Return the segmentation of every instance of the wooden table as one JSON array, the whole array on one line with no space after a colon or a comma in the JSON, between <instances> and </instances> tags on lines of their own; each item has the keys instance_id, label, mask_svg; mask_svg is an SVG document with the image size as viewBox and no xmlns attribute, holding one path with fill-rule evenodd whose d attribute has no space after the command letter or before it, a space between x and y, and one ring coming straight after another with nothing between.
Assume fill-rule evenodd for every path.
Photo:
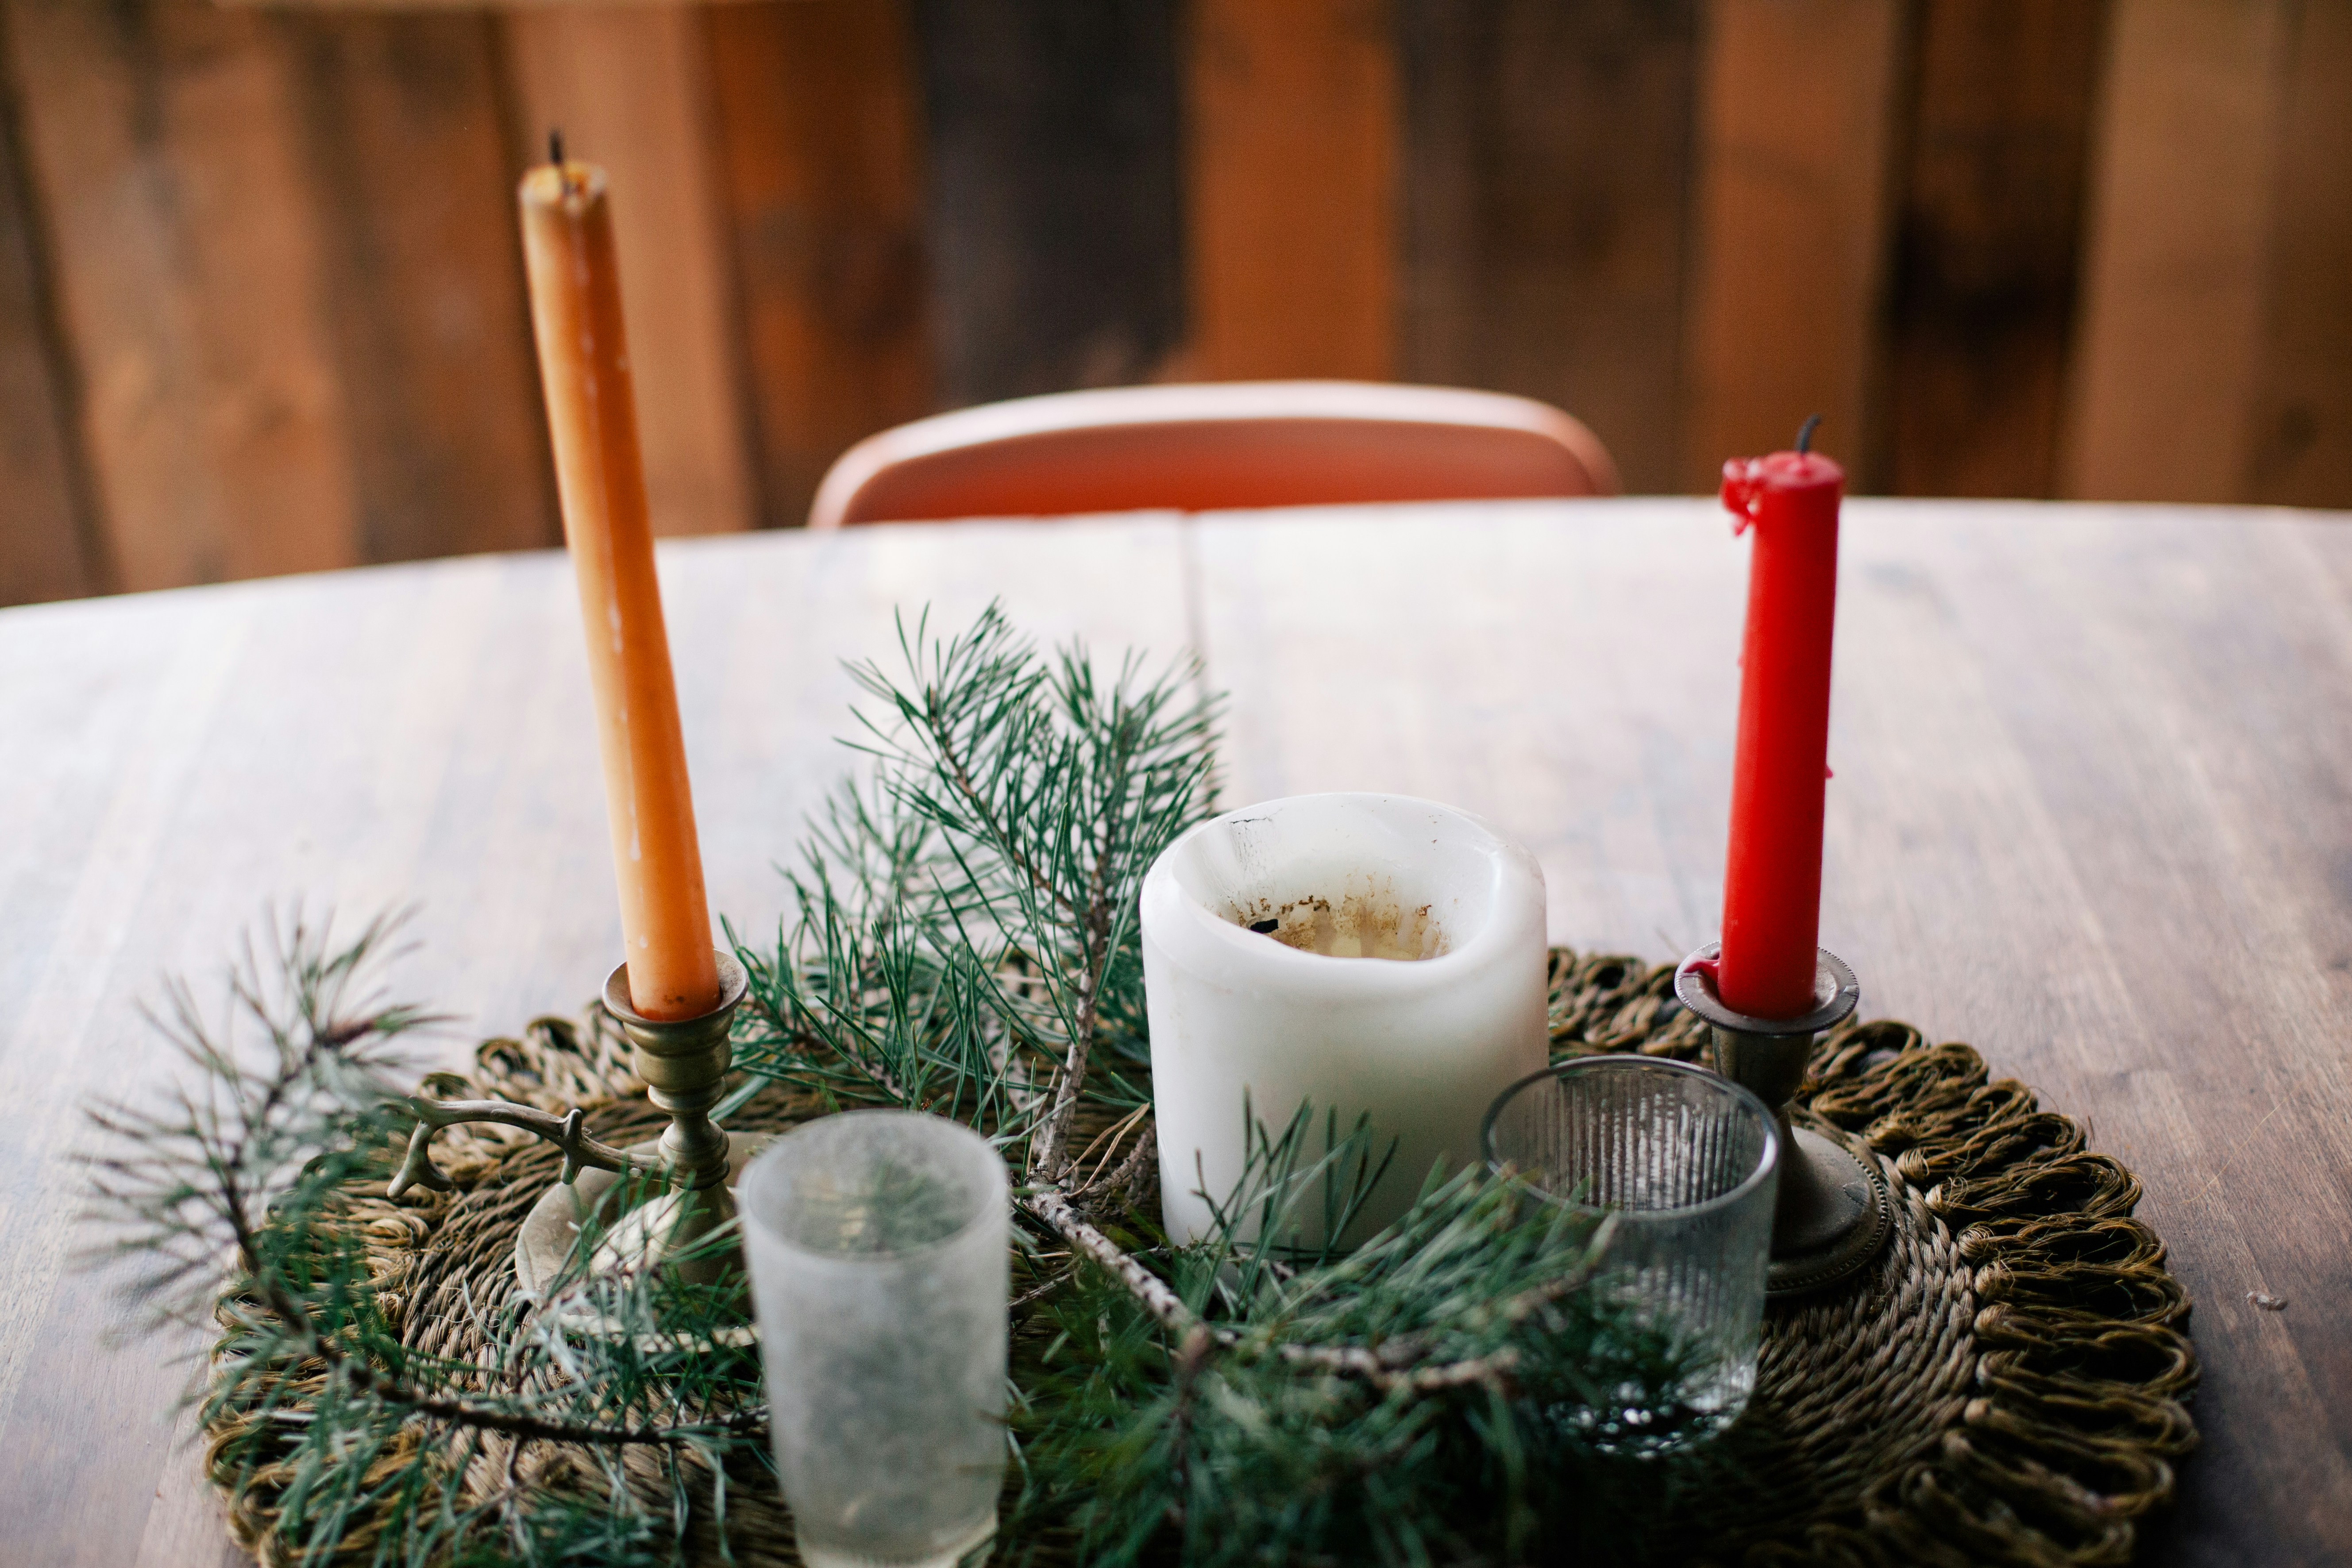
<instances>
[{"instance_id":1,"label":"wooden table","mask_svg":"<svg viewBox=\"0 0 2352 1568\"><path fill-rule=\"evenodd\" d=\"M1860 973L1866 1007L1963 1040L2077 1116L2147 1184L2143 1207L2196 1301L2204 1438L2156 1561L2326 1564L2352 1555L2352 519L2255 510L1864 502L1848 509L1822 938ZM105 1344L124 1316L103 1280L74 1269L85 1099L157 1082L170 1064L134 1011L166 973L215 975L241 928L275 899L353 917L398 902L421 906L398 984L491 1032L587 999L618 948L573 592L560 557L526 554L334 574L0 613L0 1564L209 1564L229 1555L173 1401L184 1343ZM1555 940L1671 958L1715 934L1746 552L1707 502L1634 500L1395 508L739 537L666 548L663 567L715 907L758 929L782 907L771 861L791 850L802 815L846 765L844 656L887 654L894 605L957 624L995 595L1042 637L1202 652L1231 696L1226 800L1366 786L1443 798L1496 818L1542 858ZM2255 1310L2249 1290L2287 1298L2284 1312Z\"/></svg>"}]
</instances>

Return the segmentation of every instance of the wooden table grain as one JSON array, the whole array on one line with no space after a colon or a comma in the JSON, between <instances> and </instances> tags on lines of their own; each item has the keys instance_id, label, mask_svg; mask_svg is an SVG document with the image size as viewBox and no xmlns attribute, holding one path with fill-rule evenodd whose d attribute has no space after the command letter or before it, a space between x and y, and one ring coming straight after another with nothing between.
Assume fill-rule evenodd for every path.
<instances>
[{"instance_id":1,"label":"wooden table grain","mask_svg":"<svg viewBox=\"0 0 2352 1568\"><path fill-rule=\"evenodd\" d=\"M2207 1370L2179 1509L2149 1529L2154 1563L2321 1564L2352 1552L2352 517L2274 511L1978 503L1851 503L1840 610L1823 939L1857 968L1867 1010L1962 1040L2076 1116L2146 1184L2141 1212L2170 1246ZM0 1564L234 1563L175 1400L193 1345L132 1337L107 1281L76 1268L85 1100L159 1082L171 1065L135 1013L166 973L216 974L239 931L275 901L353 918L395 903L418 906L399 988L466 1016L436 1049L584 1001L618 945L572 592L561 557L523 554L0 612ZM993 596L1044 638L1201 652L1229 700L1225 799L1370 787L1443 798L1496 818L1543 860L1555 940L1668 959L1715 934L1746 552L1703 500L1369 508L737 537L666 546L662 562L714 905L751 929L768 926L801 816L847 766L845 657L887 656L898 608L957 625Z\"/></svg>"}]
</instances>

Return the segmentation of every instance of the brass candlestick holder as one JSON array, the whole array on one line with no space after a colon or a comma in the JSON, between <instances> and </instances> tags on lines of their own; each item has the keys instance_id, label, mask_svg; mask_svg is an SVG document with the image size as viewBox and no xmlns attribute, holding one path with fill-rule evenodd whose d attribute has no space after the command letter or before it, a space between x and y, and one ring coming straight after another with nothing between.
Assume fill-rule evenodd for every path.
<instances>
[{"instance_id":1,"label":"brass candlestick holder","mask_svg":"<svg viewBox=\"0 0 2352 1568\"><path fill-rule=\"evenodd\" d=\"M562 1180L541 1198L524 1222L516 1243L517 1282L525 1292L541 1296L570 1263L585 1224L593 1219L605 1232L591 1261L592 1272L648 1267L697 1247L735 1215L730 1188L741 1167L773 1138L772 1134L729 1134L709 1119L731 1065L730 1019L748 991L748 975L731 952L717 952L720 999L713 1009L694 1018L667 1022L645 1017L634 1009L625 963L614 969L605 983L603 1002L632 1044L634 1071L647 1083L649 1100L672 1118L661 1139L623 1149L589 1135L578 1108L561 1115L502 1100L410 1100L418 1120L401 1168L386 1189L395 1198L414 1184L447 1191L455 1184L432 1163L430 1140L443 1127L477 1122L519 1127L554 1143L565 1154ZM674 1265L691 1282L714 1283L736 1264L732 1249L705 1248ZM624 1210L625 1181L663 1188L661 1196Z\"/></svg>"},{"instance_id":2,"label":"brass candlestick holder","mask_svg":"<svg viewBox=\"0 0 2352 1568\"><path fill-rule=\"evenodd\" d=\"M1713 942L1692 952L1677 969L1676 997L1712 1026L1716 1070L1753 1091L1775 1111L1784 1152L1779 1180L1767 1293L1784 1298L1822 1289L1853 1276L1877 1255L1893 1229L1892 1205L1885 1182L1877 1171L1825 1135L1791 1125L1788 1105L1801 1082L1816 1037L1849 1018L1858 1006L1859 988L1851 968L1827 949L1818 949L1814 1009L1793 1019L1767 1019L1737 1012L1721 1001L1713 976L1721 944Z\"/></svg>"}]
</instances>

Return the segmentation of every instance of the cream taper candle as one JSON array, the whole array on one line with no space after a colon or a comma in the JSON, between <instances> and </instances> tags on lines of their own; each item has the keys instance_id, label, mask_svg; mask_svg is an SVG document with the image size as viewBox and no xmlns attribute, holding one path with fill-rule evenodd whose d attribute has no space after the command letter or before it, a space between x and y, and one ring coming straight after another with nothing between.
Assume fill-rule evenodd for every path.
<instances>
[{"instance_id":1,"label":"cream taper candle","mask_svg":"<svg viewBox=\"0 0 2352 1568\"><path fill-rule=\"evenodd\" d=\"M1480 1121L1497 1094L1547 1063L1545 895L1541 869L1530 855L1472 816L1429 801L1381 795L1343 794L1288 797L1231 813L1191 829L1156 861L1143 885L1140 912L1165 1226L1179 1242L1212 1228L1211 1198L1223 1205L1244 1177L1250 1120L1278 1136L1304 1102L1313 1110L1310 1157L1320 1157L1330 1117L1342 1134L1369 1115L1375 1162L1393 1147L1394 1158L1340 1239L1357 1242L1406 1210L1434 1165L1451 1170L1477 1158ZM1293 1208L1287 1242L1315 1246L1322 1237L1324 1205L1318 1194Z\"/></svg>"}]
</instances>

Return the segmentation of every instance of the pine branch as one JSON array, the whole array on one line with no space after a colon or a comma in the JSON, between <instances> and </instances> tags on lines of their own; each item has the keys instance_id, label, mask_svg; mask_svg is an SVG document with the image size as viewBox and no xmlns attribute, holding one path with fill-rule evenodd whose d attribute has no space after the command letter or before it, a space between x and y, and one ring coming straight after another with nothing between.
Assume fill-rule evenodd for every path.
<instances>
[{"instance_id":1,"label":"pine branch","mask_svg":"<svg viewBox=\"0 0 2352 1568\"><path fill-rule=\"evenodd\" d=\"M1515 1346L1460 1360L1434 1361L1439 1344L1428 1335L1402 1336L1386 1341L1377 1348L1282 1342L1254 1347L1251 1337L1234 1328L1208 1324L1173 1288L1083 1217L1059 1187L1034 1187L1018 1197L1024 1208L1124 1286L1164 1329L1187 1341L1204 1334L1207 1346L1223 1352L1266 1349L1290 1366L1359 1378L1382 1391L1433 1392L1473 1384L1500 1386L1520 1364L1520 1353ZM1591 1279L1610 1233L1604 1228L1572 1267L1498 1303L1492 1310L1498 1320L1514 1326L1583 1288Z\"/></svg>"},{"instance_id":2,"label":"pine branch","mask_svg":"<svg viewBox=\"0 0 2352 1568\"><path fill-rule=\"evenodd\" d=\"M279 947L294 972L299 1031L274 1028L280 1063L252 1098L243 1134L227 1136L215 1149L217 1209L236 1254L244 1287L259 1297L300 1355L318 1360L356 1389L432 1419L513 1436L594 1445L685 1444L721 1432L763 1431L764 1409L715 1421L621 1426L556 1420L483 1403L438 1395L350 1354L327 1333L284 1279L284 1268L253 1218L255 1153L291 1102L323 1077L342 1077L330 1069L364 1043L390 1038L424 1015L400 1010L342 1017L319 1005L315 981L305 982L300 957L310 945L300 929ZM321 969L356 974L390 927L381 923L366 931L342 962L330 961ZM233 992L250 1014L268 1018L271 1003L251 969L233 981ZM416 1098L380 1095L348 1109L361 1115L395 1107L413 1114ZM573 1111L565 1131L576 1134L579 1112ZM208 1059L226 1062L227 1053L208 1049ZM431 1131L430 1119L417 1128L420 1134Z\"/></svg>"},{"instance_id":3,"label":"pine branch","mask_svg":"<svg viewBox=\"0 0 2352 1568\"><path fill-rule=\"evenodd\" d=\"M248 947L228 986L232 1011L218 1026L202 1016L186 985L172 985L157 1018L197 1072L154 1111L115 1103L92 1111L111 1142L94 1160L102 1210L136 1273L128 1288L162 1319L192 1321L227 1291L217 1317L228 1329L205 1402L207 1417L240 1432L226 1455L268 1456L280 1531L304 1559L325 1552L375 1509L393 1510L394 1533L419 1562L487 1527L511 1537L526 1560L572 1542L639 1541L660 1529L614 1468L602 1502L541 1491L469 1498L468 1465L451 1454L478 1454L486 1437L509 1442L563 1445L572 1453L653 1452L659 1472L762 1440L766 1417L753 1365L748 1378L689 1347L713 1344L732 1308L653 1279L599 1283L596 1309L628 1331L616 1342L572 1342L531 1320L474 1322L486 1342L481 1363L447 1362L403 1347L380 1316L366 1259L348 1227L349 1194L381 1189L408 1112L392 1078L415 1071L391 1047L425 1015L367 1002L361 993L391 925L381 921L341 949L298 919ZM436 1439L394 1444L393 1434L424 1424ZM237 1039L241 1027L259 1026L263 1061Z\"/></svg>"},{"instance_id":4,"label":"pine branch","mask_svg":"<svg viewBox=\"0 0 2352 1568\"><path fill-rule=\"evenodd\" d=\"M974 781L969 766L942 715L937 688L925 688L922 716L927 735L944 768L947 779L982 826L982 837L998 847L1008 861L1025 878L1031 888L1068 913L1076 913L1067 898L1025 857Z\"/></svg>"},{"instance_id":5,"label":"pine branch","mask_svg":"<svg viewBox=\"0 0 2352 1568\"><path fill-rule=\"evenodd\" d=\"M686 1446L722 1434L757 1435L766 1431L765 1408L712 1421L618 1426L551 1420L491 1405L433 1394L349 1354L322 1332L306 1305L295 1297L265 1262L257 1233L239 1198L232 1194L226 1209L247 1289L256 1292L302 1355L318 1360L354 1388L375 1398L454 1426L497 1432L514 1437L598 1446L664 1445Z\"/></svg>"}]
</instances>

